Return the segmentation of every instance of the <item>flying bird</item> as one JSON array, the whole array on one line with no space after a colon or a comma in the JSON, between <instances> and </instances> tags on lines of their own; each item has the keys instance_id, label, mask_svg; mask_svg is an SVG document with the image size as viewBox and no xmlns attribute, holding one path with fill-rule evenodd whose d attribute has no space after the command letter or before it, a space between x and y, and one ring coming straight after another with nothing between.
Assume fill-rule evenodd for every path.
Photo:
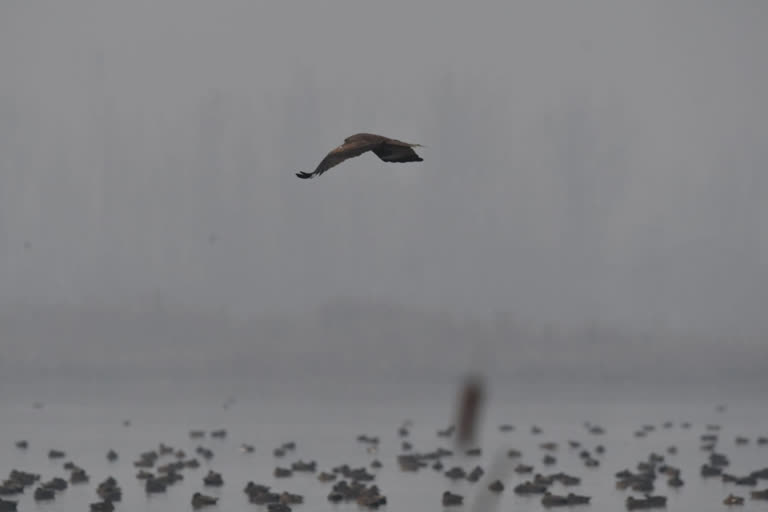
<instances>
[{"instance_id":1,"label":"flying bird","mask_svg":"<svg viewBox=\"0 0 768 512\"><path fill-rule=\"evenodd\" d=\"M296 176L303 179L313 178L322 174L331 168L350 158L356 157L368 151L372 151L382 160L386 162L419 162L424 160L412 148L417 147L423 147L419 144L408 143L378 135L367 133L359 133L346 138L343 144L330 151L312 173L298 172Z\"/></svg>"}]
</instances>

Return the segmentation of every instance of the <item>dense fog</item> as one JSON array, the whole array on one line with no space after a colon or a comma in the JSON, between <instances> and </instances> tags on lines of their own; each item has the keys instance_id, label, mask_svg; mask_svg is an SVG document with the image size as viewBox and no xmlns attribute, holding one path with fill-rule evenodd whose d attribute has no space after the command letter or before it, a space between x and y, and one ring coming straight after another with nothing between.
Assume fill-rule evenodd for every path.
<instances>
[{"instance_id":1,"label":"dense fog","mask_svg":"<svg viewBox=\"0 0 768 512\"><path fill-rule=\"evenodd\" d=\"M675 377L759 380L768 368L768 59L768 6L762 2L679 1L675 2L482 3L389 1L273 2L232 1L30 2L19 0L0 4L0 367L6 374L38 367L78 372L84 367L118 370L200 368L237 373L262 366L332 374L340 364L351 372L456 372L473 367L500 374L574 376L573 380ZM293 172L310 170L347 136L364 130L422 144L423 164L387 164L368 154L346 162L313 181L298 181Z\"/></svg>"}]
</instances>

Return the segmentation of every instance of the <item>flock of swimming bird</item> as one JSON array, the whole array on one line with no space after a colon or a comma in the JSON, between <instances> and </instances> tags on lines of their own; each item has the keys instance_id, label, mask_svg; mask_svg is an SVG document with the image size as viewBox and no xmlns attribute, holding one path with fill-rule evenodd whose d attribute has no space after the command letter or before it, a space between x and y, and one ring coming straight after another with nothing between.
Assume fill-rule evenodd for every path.
<instances>
[{"instance_id":1,"label":"flock of swimming bird","mask_svg":"<svg viewBox=\"0 0 768 512\"><path fill-rule=\"evenodd\" d=\"M382 463L377 458L366 467L351 467L345 464L319 471L317 462L298 460L274 468L275 479L288 479L296 473L315 474L318 481L331 487L326 498L332 503L356 503L362 508L376 509L387 504L387 496L374 482ZM656 493L660 478L671 489L685 485L680 469L666 462L666 455L673 456L678 449L670 445L665 454L651 453L632 469L623 469L615 474L617 489L638 492L642 497L628 496L625 501L627 510L664 508L668 502L666 496ZM165 492L187 474L201 466L200 459L211 460L215 453L200 444L192 457L182 450L161 443L156 448L140 453L132 462L137 471L136 477L148 495ZM405 422L398 429L402 452L397 458L399 469L405 472L433 471L442 473L450 481L478 482L487 471L478 465L470 469L450 463L481 455L481 448L460 448L462 443L425 452L416 452L409 438L413 423ZM581 484L580 477L560 472L535 472L534 466L521 462L522 452L512 448L502 455L512 471L529 479L511 488L515 494L539 496L543 508L590 505L591 497L574 493L554 494L554 485L570 489ZM84 468L69 460L62 465L68 477L59 476L43 482L39 474L13 469L0 486L0 511L16 511L18 502L11 499L31 489L35 502L51 502L70 486L88 484L91 478ZM768 467L742 475L728 473L729 458L717 449L721 439L718 425L710 424L700 436L701 449L706 453L707 461L699 469L699 477L752 488L759 486L761 480L768 480ZM243 489L247 503L265 507L266 512L291 512L291 507L305 502L303 496L249 481ZM91 512L111 512L122 498L122 489L111 475L96 485L96 501L90 505ZM569 440L562 444L577 454L586 468L598 468L606 448L600 443L589 450L579 441ZM552 467L557 464L556 454L561 443L549 441L537 444L542 453L541 466ZM656 429L691 429L691 424L666 422L658 426L646 424L633 433L635 437L644 437ZM189 502L194 510L217 506L217 498L195 491ZM212 431L194 430L187 432L190 439L227 439L227 430L221 429ZM462 507L466 497L446 490L439 498L443 508ZM296 442L286 442L273 449L273 455L278 461L294 455L297 449ZM200 480L204 488L220 487L225 484L221 473L210 470ZM505 491L505 477L501 473L488 478L487 494L497 494ZM379 437L360 435L355 439L373 454L378 453ZM461 439L461 427L452 426L435 432L439 439ZM735 437L735 444L768 445L768 437ZM722 499L725 506L736 506L745 504L745 496L730 494ZM768 501L768 488L750 491L748 499ZM586 434L599 437L606 431L600 426L585 422ZM66 459L66 452L49 449L48 459ZM119 460L119 453L110 449L105 457L113 463ZM15 446L20 450L30 450L30 442L20 439ZM514 425L504 424L498 427L501 432L515 431ZM254 453L254 445L241 444L243 453ZM530 431L534 436L543 433L540 427L534 425Z\"/></svg>"}]
</instances>

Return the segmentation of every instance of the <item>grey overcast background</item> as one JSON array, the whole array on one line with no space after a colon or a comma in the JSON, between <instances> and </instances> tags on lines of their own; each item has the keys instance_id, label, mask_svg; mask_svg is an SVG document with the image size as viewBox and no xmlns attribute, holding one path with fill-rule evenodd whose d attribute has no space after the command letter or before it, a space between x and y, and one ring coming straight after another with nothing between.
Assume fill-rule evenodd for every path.
<instances>
[{"instance_id":1,"label":"grey overcast background","mask_svg":"<svg viewBox=\"0 0 768 512\"><path fill-rule=\"evenodd\" d=\"M52 374L166 372L178 367L247 375L294 370L310 374L458 372L473 367L501 376L558 374L572 379L654 382L764 382L768 363L768 3L761 1L618 1L564 2L348 1L298 2L139 0L128 2L11 0L0 3L0 365L4 376L42 368ZM314 181L298 181L293 172L310 169L346 136L364 130L424 144L422 164L385 164L369 154L349 161Z\"/></svg>"}]
</instances>

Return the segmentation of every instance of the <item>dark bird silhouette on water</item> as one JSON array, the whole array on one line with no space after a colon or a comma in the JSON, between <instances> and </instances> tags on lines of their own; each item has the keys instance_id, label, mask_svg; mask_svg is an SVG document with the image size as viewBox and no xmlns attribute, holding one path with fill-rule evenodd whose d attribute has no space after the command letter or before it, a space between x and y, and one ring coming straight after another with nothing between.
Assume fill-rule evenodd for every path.
<instances>
[{"instance_id":1,"label":"dark bird silhouette on water","mask_svg":"<svg viewBox=\"0 0 768 512\"><path fill-rule=\"evenodd\" d=\"M355 157L372 150L384 162L419 162L424 160L412 148L417 147L423 147L419 144L408 143L378 135L367 133L359 133L346 138L343 144L330 151L313 172L297 172L296 176L303 179L313 178L322 174L331 168L350 158Z\"/></svg>"}]
</instances>

